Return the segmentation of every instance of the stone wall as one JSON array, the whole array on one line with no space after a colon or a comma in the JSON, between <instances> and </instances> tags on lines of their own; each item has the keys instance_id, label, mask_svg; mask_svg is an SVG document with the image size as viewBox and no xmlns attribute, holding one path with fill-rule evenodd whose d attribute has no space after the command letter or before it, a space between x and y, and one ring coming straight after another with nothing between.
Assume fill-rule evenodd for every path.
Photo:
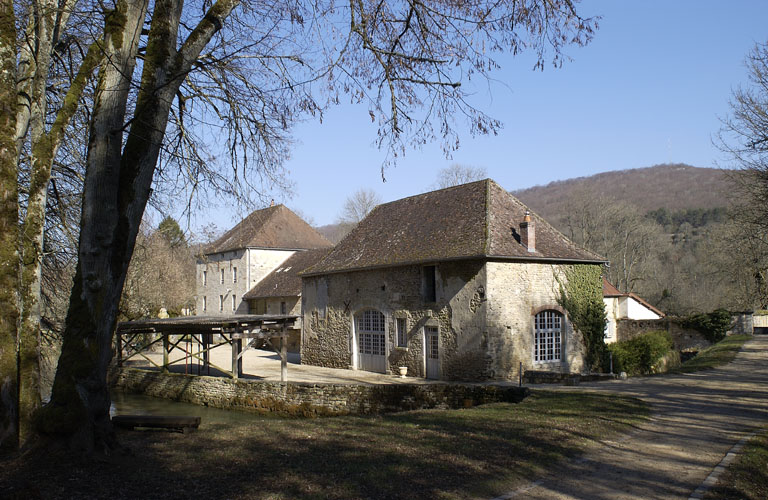
<instances>
[{"instance_id":1,"label":"stone wall","mask_svg":"<svg viewBox=\"0 0 768 500\"><path fill-rule=\"evenodd\" d=\"M562 281L566 279L562 271L562 266L553 264L497 262L488 262L487 267L488 271L488 329L490 341L488 347L494 378L515 379L519 376L520 362L524 372L530 370L569 373L580 373L583 369L584 349L580 334L574 331L566 313L558 303L560 293L558 279ZM564 315L562 339L563 359L559 362L534 362L534 315L544 310L555 310Z\"/></svg>"},{"instance_id":2,"label":"stone wall","mask_svg":"<svg viewBox=\"0 0 768 500\"><path fill-rule=\"evenodd\" d=\"M752 311L748 311L744 312L732 312L732 325L726 335L752 335L754 332L754 317Z\"/></svg>"},{"instance_id":3,"label":"stone wall","mask_svg":"<svg viewBox=\"0 0 768 500\"><path fill-rule=\"evenodd\" d=\"M684 328L679 323L676 318L667 317L662 319L652 320L636 320L622 319L617 321L617 341L623 341L628 340L648 332L661 330L669 332L674 344L675 351L694 350L700 350L712 345L701 333L696 330Z\"/></svg>"},{"instance_id":4,"label":"stone wall","mask_svg":"<svg viewBox=\"0 0 768 500\"><path fill-rule=\"evenodd\" d=\"M517 380L521 362L524 370L535 369L578 374L583 368L583 346L580 336L566 319L563 332L563 361L554 363L533 363L534 315L542 310L554 309L564 313L557 303L559 295L558 279L565 279L560 265L523 262L467 260L436 264L436 302L426 302L423 296L423 266L406 266L303 278L303 312L302 363L328 367L357 368L354 315L366 309L378 309L385 317L387 373L396 373L399 366L407 366L409 375L425 377L424 326L435 326L439 328L440 378L446 380ZM397 347L395 327L397 318L406 320L408 347Z\"/></svg>"},{"instance_id":5,"label":"stone wall","mask_svg":"<svg viewBox=\"0 0 768 500\"><path fill-rule=\"evenodd\" d=\"M525 388L485 385L453 384L415 384L361 385L264 382L178 374L164 374L160 372L123 368L113 370L110 376L113 387L123 391L225 409L306 417L359 414L376 414L430 408L459 408L494 402L519 402L527 396L529 390Z\"/></svg>"},{"instance_id":6,"label":"stone wall","mask_svg":"<svg viewBox=\"0 0 768 500\"><path fill-rule=\"evenodd\" d=\"M409 375L425 377L424 326L437 326L439 332L440 378L451 380L488 378L484 345L485 329L484 301L478 298L485 285L484 264L480 261L462 261L438 264L436 272L436 301L427 303L423 297L422 266L407 266L358 272L340 273L303 279L303 313L302 364L341 368L356 368L356 356L354 316L367 309L379 310L385 317L385 325L387 373L397 373L398 366L407 366ZM397 347L395 324L398 318L406 320L407 347Z\"/></svg>"}]
</instances>

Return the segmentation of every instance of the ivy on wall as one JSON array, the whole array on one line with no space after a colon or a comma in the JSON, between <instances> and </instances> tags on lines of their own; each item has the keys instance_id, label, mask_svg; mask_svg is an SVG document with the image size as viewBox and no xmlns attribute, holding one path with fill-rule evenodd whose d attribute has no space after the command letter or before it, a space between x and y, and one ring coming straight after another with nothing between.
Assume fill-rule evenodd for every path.
<instances>
[{"instance_id":1,"label":"ivy on wall","mask_svg":"<svg viewBox=\"0 0 768 500\"><path fill-rule=\"evenodd\" d=\"M602 266L586 264L563 265L564 282L558 279L560 290L559 304L565 309L575 330L581 333L583 343L585 347L585 364L591 370L599 369L606 349L604 338L606 315L602 292Z\"/></svg>"}]
</instances>

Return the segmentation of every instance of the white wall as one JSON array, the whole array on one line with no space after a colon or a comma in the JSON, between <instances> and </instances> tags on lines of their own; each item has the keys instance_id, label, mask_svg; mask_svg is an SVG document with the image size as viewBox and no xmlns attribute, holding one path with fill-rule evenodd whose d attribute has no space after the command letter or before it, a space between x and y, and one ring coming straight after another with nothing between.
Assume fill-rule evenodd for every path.
<instances>
[{"instance_id":1,"label":"white wall","mask_svg":"<svg viewBox=\"0 0 768 500\"><path fill-rule=\"evenodd\" d=\"M234 314L248 314L248 304L242 298L254 285L290 257L295 252L288 250L260 249L242 249L203 256L197 263L196 269L197 287L196 314L210 316L226 316ZM235 267L237 271L237 277L236 282L234 277ZM220 301L223 297L223 308L220 308ZM224 277L222 284L221 275L223 269ZM204 271L208 277L204 281ZM233 296L235 307L233 311Z\"/></svg>"}]
</instances>

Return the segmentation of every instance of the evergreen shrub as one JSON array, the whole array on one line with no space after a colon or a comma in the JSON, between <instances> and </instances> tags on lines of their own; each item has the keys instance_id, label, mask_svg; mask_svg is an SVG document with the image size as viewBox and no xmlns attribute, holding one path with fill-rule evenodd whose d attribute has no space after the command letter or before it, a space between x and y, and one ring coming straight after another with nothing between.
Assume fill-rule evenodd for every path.
<instances>
[{"instance_id":1,"label":"evergreen shrub","mask_svg":"<svg viewBox=\"0 0 768 500\"><path fill-rule=\"evenodd\" d=\"M709 313L701 313L689 316L682 321L682 327L696 330L702 333L707 340L712 343L716 343L725 338L727 332L731 325L732 321L730 312L724 309L718 309Z\"/></svg>"},{"instance_id":2,"label":"evergreen shrub","mask_svg":"<svg viewBox=\"0 0 768 500\"><path fill-rule=\"evenodd\" d=\"M653 373L654 367L663 357L669 353L673 346L673 342L668 332L664 331L652 331L631 339L607 345L608 352L613 354L613 369L615 373L624 372L630 375L640 375Z\"/></svg>"}]
</instances>

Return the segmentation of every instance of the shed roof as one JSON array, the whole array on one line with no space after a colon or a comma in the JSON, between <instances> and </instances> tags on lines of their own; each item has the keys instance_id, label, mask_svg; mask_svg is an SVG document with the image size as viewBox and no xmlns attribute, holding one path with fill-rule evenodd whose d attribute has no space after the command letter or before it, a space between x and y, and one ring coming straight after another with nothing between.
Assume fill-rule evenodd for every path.
<instances>
[{"instance_id":1,"label":"shed roof","mask_svg":"<svg viewBox=\"0 0 768 500\"><path fill-rule=\"evenodd\" d=\"M302 284L298 273L315 264L328 253L328 249L311 249L313 250L297 251L277 268L265 277L242 297L247 300L251 299L275 297L291 297L300 296Z\"/></svg>"},{"instance_id":2,"label":"shed roof","mask_svg":"<svg viewBox=\"0 0 768 500\"><path fill-rule=\"evenodd\" d=\"M493 181L488 179L430 192L379 205L322 260L302 274L311 275L371 268L472 258L556 261L604 262L603 258L576 245L536 214L531 214L535 229L535 251L531 252L520 242L519 227L528 208Z\"/></svg>"},{"instance_id":3,"label":"shed roof","mask_svg":"<svg viewBox=\"0 0 768 500\"><path fill-rule=\"evenodd\" d=\"M253 212L218 239L204 249L204 254L211 254L246 248L310 249L317 248L327 248L333 246L330 242L289 209L282 204L258 210Z\"/></svg>"}]
</instances>

